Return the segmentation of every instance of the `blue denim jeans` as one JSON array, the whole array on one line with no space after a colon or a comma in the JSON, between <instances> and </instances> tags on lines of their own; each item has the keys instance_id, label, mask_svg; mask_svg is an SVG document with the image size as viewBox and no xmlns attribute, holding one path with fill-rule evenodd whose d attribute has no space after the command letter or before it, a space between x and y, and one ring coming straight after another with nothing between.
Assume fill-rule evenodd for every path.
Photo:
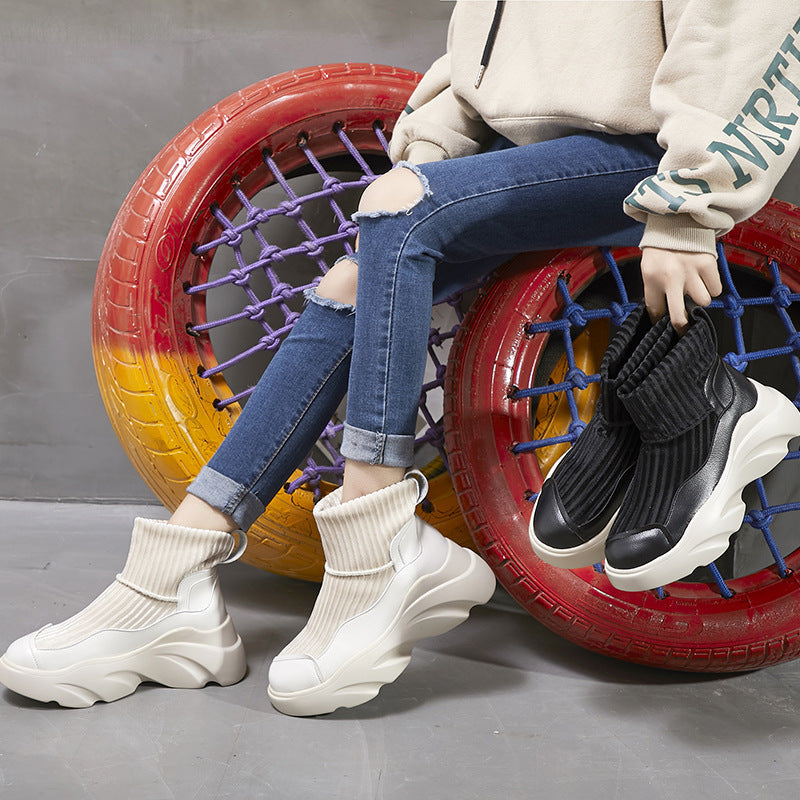
<instances>
[{"instance_id":1,"label":"blue denim jeans","mask_svg":"<svg viewBox=\"0 0 800 800\"><path fill-rule=\"evenodd\" d=\"M652 135L618 136L590 132L515 148L505 143L478 155L412 167L421 180L423 196L414 206L399 212L360 212L354 216L360 227L356 309L311 293L310 303L270 363L224 442L188 490L234 518L243 529L248 529L312 447L347 391L347 412L342 453L348 459L400 467L411 466L419 396L423 380L433 300L469 285L518 252L574 246L638 244L643 228L622 211L622 202L637 183L655 172L663 153Z\"/></svg>"}]
</instances>

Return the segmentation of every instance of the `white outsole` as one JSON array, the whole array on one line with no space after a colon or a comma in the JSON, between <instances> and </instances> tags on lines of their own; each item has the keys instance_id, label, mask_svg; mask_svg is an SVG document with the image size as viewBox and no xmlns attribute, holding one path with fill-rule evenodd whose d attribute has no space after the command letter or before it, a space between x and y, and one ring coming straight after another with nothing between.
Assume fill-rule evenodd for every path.
<instances>
[{"instance_id":1,"label":"white outsole","mask_svg":"<svg viewBox=\"0 0 800 800\"><path fill-rule=\"evenodd\" d=\"M133 651L110 657L98 657L60 670L36 670L13 663L5 655L0 660L0 682L13 691L40 702L55 702L64 707L86 708L98 701L110 702L131 694L143 682L148 681L174 688L199 688L211 682L230 686L243 678L247 668L243 644L228 617L219 628L210 631L182 628L166 633L154 641Z\"/></svg>"},{"instance_id":2,"label":"white outsole","mask_svg":"<svg viewBox=\"0 0 800 800\"><path fill-rule=\"evenodd\" d=\"M408 665L413 647L422 639L445 633L465 620L473 606L488 602L495 589L496 581L491 569L474 553L448 541L449 553L444 566L435 573L421 577L410 589L406 601L387 627L383 635L353 656L326 680L316 686L296 692L284 693L268 688L270 701L277 710L290 716L310 716L331 713L337 709L354 707L374 698L385 684L393 682ZM441 582L449 570L454 576ZM460 560L465 566L458 566Z\"/></svg>"},{"instance_id":3,"label":"white outsole","mask_svg":"<svg viewBox=\"0 0 800 800\"><path fill-rule=\"evenodd\" d=\"M754 480L765 475L782 461L788 450L789 440L800 435L800 411L779 390L753 382L758 394L756 406L739 420L733 435L727 461L720 479L709 498L691 520L679 542L667 553L642 566L630 569L617 569L606 564L605 571L613 586L624 591L646 591L680 580L699 567L708 565L727 550L731 535L740 528L746 508L741 496L745 487Z\"/></svg>"}]
</instances>

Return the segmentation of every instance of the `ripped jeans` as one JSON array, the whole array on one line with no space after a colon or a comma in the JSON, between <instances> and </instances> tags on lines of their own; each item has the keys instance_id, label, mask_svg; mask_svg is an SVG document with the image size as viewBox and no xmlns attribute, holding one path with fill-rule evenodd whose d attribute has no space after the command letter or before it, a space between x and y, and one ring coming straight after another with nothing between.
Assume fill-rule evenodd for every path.
<instances>
[{"instance_id":1,"label":"ripped jeans","mask_svg":"<svg viewBox=\"0 0 800 800\"><path fill-rule=\"evenodd\" d=\"M420 201L403 212L356 213L360 228L356 309L311 293L308 306L268 366L228 436L187 490L230 516L246 531L307 454L347 392L347 415L341 452L346 458L368 463L403 467L412 465L418 402L423 380L433 301L473 283L518 252L575 246L637 245L644 228L622 212L622 202L639 181L655 173L663 153L652 135L616 136L591 132L515 148L505 141L483 154L411 167L424 188Z\"/></svg>"}]
</instances>

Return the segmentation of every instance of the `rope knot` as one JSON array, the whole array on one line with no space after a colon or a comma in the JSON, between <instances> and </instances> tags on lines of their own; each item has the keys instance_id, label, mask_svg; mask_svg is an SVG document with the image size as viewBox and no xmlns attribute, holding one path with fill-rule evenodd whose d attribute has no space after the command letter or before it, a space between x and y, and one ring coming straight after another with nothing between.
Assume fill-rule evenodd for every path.
<instances>
[{"instance_id":1,"label":"rope knot","mask_svg":"<svg viewBox=\"0 0 800 800\"><path fill-rule=\"evenodd\" d=\"M570 302L565 308L564 315L569 321L571 325L574 325L578 327L585 327L589 321L585 315L583 307L574 302Z\"/></svg>"},{"instance_id":2,"label":"rope knot","mask_svg":"<svg viewBox=\"0 0 800 800\"><path fill-rule=\"evenodd\" d=\"M772 288L770 295L775 303L782 308L788 308L791 304L791 293L788 287L784 283L779 283Z\"/></svg>"},{"instance_id":3,"label":"rope knot","mask_svg":"<svg viewBox=\"0 0 800 800\"><path fill-rule=\"evenodd\" d=\"M248 285L249 281L249 274L245 271L237 268L233 268L229 274L234 278L233 283L238 286L243 287Z\"/></svg>"},{"instance_id":4,"label":"rope knot","mask_svg":"<svg viewBox=\"0 0 800 800\"><path fill-rule=\"evenodd\" d=\"M275 245L267 245L261 250L260 257L260 261L268 261L276 263L281 263L285 260L282 254L281 248Z\"/></svg>"},{"instance_id":5,"label":"rope knot","mask_svg":"<svg viewBox=\"0 0 800 800\"><path fill-rule=\"evenodd\" d=\"M288 283L278 283L273 289L271 293L271 299L279 299L285 302L292 300L299 292L301 290L297 290Z\"/></svg>"},{"instance_id":6,"label":"rope knot","mask_svg":"<svg viewBox=\"0 0 800 800\"><path fill-rule=\"evenodd\" d=\"M757 509L754 509L749 512L750 522L751 526L763 531L771 525L773 520L773 515Z\"/></svg>"},{"instance_id":7,"label":"rope knot","mask_svg":"<svg viewBox=\"0 0 800 800\"><path fill-rule=\"evenodd\" d=\"M586 423L579 419L575 419L568 427L568 432L573 441L581 434L586 427Z\"/></svg>"},{"instance_id":8,"label":"rope knot","mask_svg":"<svg viewBox=\"0 0 800 800\"><path fill-rule=\"evenodd\" d=\"M302 214L302 205L296 200L290 200L281 201L278 207L284 215L295 220L300 218Z\"/></svg>"},{"instance_id":9,"label":"rope knot","mask_svg":"<svg viewBox=\"0 0 800 800\"><path fill-rule=\"evenodd\" d=\"M259 224L263 224L269 221L270 216L265 209L258 207L251 207L248 212L247 218L248 222L255 222Z\"/></svg>"},{"instance_id":10,"label":"rope knot","mask_svg":"<svg viewBox=\"0 0 800 800\"><path fill-rule=\"evenodd\" d=\"M723 303L724 313L731 319L740 318L744 312L744 305L739 297L736 296L731 293L726 293L723 297Z\"/></svg>"},{"instance_id":11,"label":"rope knot","mask_svg":"<svg viewBox=\"0 0 800 800\"><path fill-rule=\"evenodd\" d=\"M320 257L324 251L324 246L319 240L303 241L301 245L307 252L307 256L315 258Z\"/></svg>"},{"instance_id":12,"label":"rope knot","mask_svg":"<svg viewBox=\"0 0 800 800\"><path fill-rule=\"evenodd\" d=\"M273 332L260 337L259 342L261 349L272 350L276 350L280 344L280 337Z\"/></svg>"},{"instance_id":13,"label":"rope knot","mask_svg":"<svg viewBox=\"0 0 800 800\"><path fill-rule=\"evenodd\" d=\"M582 390L586 389L589 384L588 376L578 367L574 367L567 371L565 378L569 382L576 388Z\"/></svg>"},{"instance_id":14,"label":"rope knot","mask_svg":"<svg viewBox=\"0 0 800 800\"><path fill-rule=\"evenodd\" d=\"M733 352L729 352L723 356L725 361L740 372L742 372L746 367L748 363L746 356Z\"/></svg>"},{"instance_id":15,"label":"rope knot","mask_svg":"<svg viewBox=\"0 0 800 800\"><path fill-rule=\"evenodd\" d=\"M261 307L254 305L246 305L243 310L247 314L248 318L254 321L258 321L263 319L265 311L263 307Z\"/></svg>"},{"instance_id":16,"label":"rope knot","mask_svg":"<svg viewBox=\"0 0 800 800\"><path fill-rule=\"evenodd\" d=\"M345 220L338 227L337 233L348 238L354 238L358 233L358 224L350 220Z\"/></svg>"},{"instance_id":17,"label":"rope knot","mask_svg":"<svg viewBox=\"0 0 800 800\"><path fill-rule=\"evenodd\" d=\"M613 300L609 305L609 309L612 322L617 326L621 326L624 322L628 315L628 313L623 305Z\"/></svg>"},{"instance_id":18,"label":"rope knot","mask_svg":"<svg viewBox=\"0 0 800 800\"><path fill-rule=\"evenodd\" d=\"M223 231L221 238L225 240L224 243L233 248L237 248L241 245L243 238L241 232L238 231L232 228L228 228Z\"/></svg>"}]
</instances>

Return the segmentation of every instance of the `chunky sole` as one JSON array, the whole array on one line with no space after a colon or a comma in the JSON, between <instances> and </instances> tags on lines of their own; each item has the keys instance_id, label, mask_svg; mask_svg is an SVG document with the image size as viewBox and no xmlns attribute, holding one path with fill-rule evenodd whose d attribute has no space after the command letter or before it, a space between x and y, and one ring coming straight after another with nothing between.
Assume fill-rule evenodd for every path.
<instances>
[{"instance_id":1,"label":"chunky sole","mask_svg":"<svg viewBox=\"0 0 800 800\"><path fill-rule=\"evenodd\" d=\"M0 682L17 693L42 702L55 702L64 707L86 708L98 701L111 702L133 693L142 682L153 682L174 688L200 688L213 681L224 686L236 683L244 677L247 667L243 644L228 616L218 628L205 631L188 628L180 628L164 634L152 642L135 650L115 656L95 658L60 670L37 670L14 664L4 656L0 658Z\"/></svg>"},{"instance_id":2,"label":"chunky sole","mask_svg":"<svg viewBox=\"0 0 800 800\"><path fill-rule=\"evenodd\" d=\"M383 686L394 681L408 665L413 647L422 639L438 635L454 628L467 618L471 607L488 602L495 589L495 577L488 565L475 554L447 540L448 552L443 566L435 572L421 577L411 587L401 608L387 627L384 634L349 659L329 678L319 685L298 692L282 693L268 687L268 694L273 706L282 713L294 716L310 716L330 713L339 708L350 708L364 703L375 697Z\"/></svg>"},{"instance_id":3,"label":"chunky sole","mask_svg":"<svg viewBox=\"0 0 800 800\"><path fill-rule=\"evenodd\" d=\"M740 528L746 509L741 495L745 487L754 480L765 475L782 461L788 451L788 444L791 439L800 435L800 411L778 390L753 382L759 396L755 407L741 417L734 430L724 470L709 498L697 511L677 544L667 553L642 566L628 569L618 569L606 564L605 571L613 586L625 591L645 591L679 580L699 567L708 565L727 550L731 535Z\"/></svg>"}]
</instances>

